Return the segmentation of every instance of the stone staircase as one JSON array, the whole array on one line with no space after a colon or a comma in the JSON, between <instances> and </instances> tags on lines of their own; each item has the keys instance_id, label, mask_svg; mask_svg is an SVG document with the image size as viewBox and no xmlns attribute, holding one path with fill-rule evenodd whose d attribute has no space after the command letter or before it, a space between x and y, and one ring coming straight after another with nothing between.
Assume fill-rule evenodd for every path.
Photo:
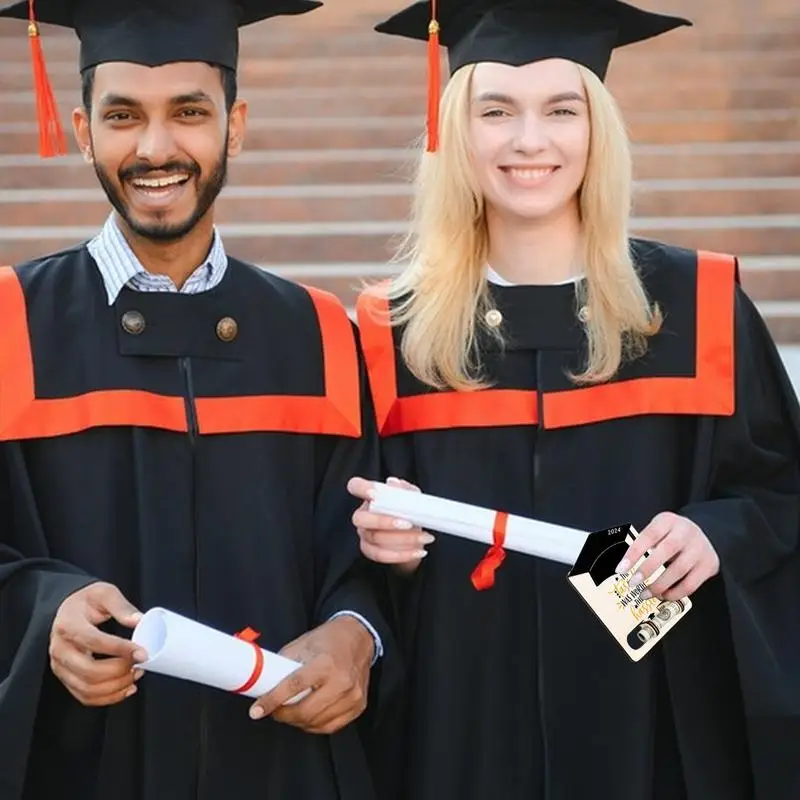
<instances>
[{"instance_id":1,"label":"stone staircase","mask_svg":"<svg viewBox=\"0 0 800 800\"><path fill-rule=\"evenodd\" d=\"M361 278L387 275L391 240L405 229L409 196L410 146L423 129L425 102L425 46L373 34L372 24L398 7L388 0L328 0L326 7L305 17L278 19L243 30L240 92L251 102L246 152L231 164L230 183L219 203L218 220L231 252L282 275L337 292L350 307ZM634 143L637 185L634 232L677 244L740 254L744 283L781 343L800 342L800 47L800 6L796 0L641 0L640 5L693 18L696 27L618 52L607 81L623 107ZM0 263L13 263L92 236L108 212L93 172L74 152L62 159L41 161L35 153L34 109L25 27L0 20L0 45L5 59L0 74ZM64 121L79 99L75 39L58 29L44 28L44 48Z\"/></svg>"}]
</instances>

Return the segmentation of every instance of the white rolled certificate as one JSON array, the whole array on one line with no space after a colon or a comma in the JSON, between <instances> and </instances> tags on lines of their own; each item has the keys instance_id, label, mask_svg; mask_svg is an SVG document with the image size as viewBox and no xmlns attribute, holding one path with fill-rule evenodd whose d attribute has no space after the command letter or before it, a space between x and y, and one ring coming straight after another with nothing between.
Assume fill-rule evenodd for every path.
<instances>
[{"instance_id":1,"label":"white rolled certificate","mask_svg":"<svg viewBox=\"0 0 800 800\"><path fill-rule=\"evenodd\" d=\"M575 563L587 539L589 532L536 520L421 493L393 487L375 481L375 498L370 503L370 511L403 519L419 527L456 536L492 546L495 542L495 530L502 524L505 536L503 545L505 549L570 565Z\"/></svg>"},{"instance_id":2,"label":"white rolled certificate","mask_svg":"<svg viewBox=\"0 0 800 800\"><path fill-rule=\"evenodd\" d=\"M300 667L300 663L263 649L247 638L227 634L165 609L156 607L149 610L140 621L133 632L132 640L147 652L148 660L138 666L143 670L193 682L254 698L264 695L276 686L286 677Z\"/></svg>"}]
</instances>

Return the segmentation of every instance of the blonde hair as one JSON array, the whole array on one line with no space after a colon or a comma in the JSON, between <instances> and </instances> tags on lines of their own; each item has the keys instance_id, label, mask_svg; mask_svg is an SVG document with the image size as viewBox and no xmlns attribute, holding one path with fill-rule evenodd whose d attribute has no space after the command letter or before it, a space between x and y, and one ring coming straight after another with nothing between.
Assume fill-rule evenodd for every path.
<instances>
[{"instance_id":1,"label":"blonde hair","mask_svg":"<svg viewBox=\"0 0 800 800\"><path fill-rule=\"evenodd\" d=\"M477 345L479 331L502 341L501 334L485 325L483 318L491 303L484 271L489 247L484 201L471 167L468 120L472 74L474 64L457 72L448 83L441 100L440 147L436 154L423 153L417 166L410 230L394 257L409 264L388 286L388 296L394 301L390 323L404 326L401 349L405 364L418 379L434 388L464 390L484 388ZM612 377L625 359L637 357L647 350L647 338L658 331L662 320L658 307L651 307L629 251L628 232L632 186L632 166L629 142L618 106L601 81L587 69L579 67L590 107L591 129L587 169L579 195L582 233L582 261L587 279L579 283L578 302L587 306L588 361L584 371L571 377L577 383L601 382Z\"/></svg>"}]
</instances>

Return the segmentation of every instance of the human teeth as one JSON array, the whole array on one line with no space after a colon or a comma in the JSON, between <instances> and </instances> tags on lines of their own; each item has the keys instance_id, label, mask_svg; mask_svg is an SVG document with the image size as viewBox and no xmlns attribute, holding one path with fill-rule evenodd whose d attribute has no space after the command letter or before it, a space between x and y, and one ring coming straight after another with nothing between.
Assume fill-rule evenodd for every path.
<instances>
[{"instance_id":1,"label":"human teeth","mask_svg":"<svg viewBox=\"0 0 800 800\"><path fill-rule=\"evenodd\" d=\"M553 170L553 168L542 168L538 169L511 169L510 171L513 176L526 180L530 180L544 177L550 174Z\"/></svg>"},{"instance_id":2,"label":"human teeth","mask_svg":"<svg viewBox=\"0 0 800 800\"><path fill-rule=\"evenodd\" d=\"M164 187L180 183L188 179L188 175L175 175L169 177L149 179L137 179L133 181L134 185L149 188L155 188Z\"/></svg>"}]
</instances>

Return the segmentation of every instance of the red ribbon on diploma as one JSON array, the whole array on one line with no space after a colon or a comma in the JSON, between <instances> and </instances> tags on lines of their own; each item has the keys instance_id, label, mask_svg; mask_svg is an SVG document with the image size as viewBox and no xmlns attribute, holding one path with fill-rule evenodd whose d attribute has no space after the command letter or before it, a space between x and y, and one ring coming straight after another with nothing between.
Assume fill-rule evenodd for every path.
<instances>
[{"instance_id":1,"label":"red ribbon on diploma","mask_svg":"<svg viewBox=\"0 0 800 800\"><path fill-rule=\"evenodd\" d=\"M473 572L471 578L474 587L479 591L491 588L495 581L495 572L507 557L504 547L509 513L503 512L496 512L493 530L493 544Z\"/></svg>"},{"instance_id":2,"label":"red ribbon on diploma","mask_svg":"<svg viewBox=\"0 0 800 800\"><path fill-rule=\"evenodd\" d=\"M264 663L264 655L262 650L256 642L260 634L249 627L235 634L235 638L242 640L251 644L255 651L255 663L254 668L249 678L240 688L232 690L235 693L240 694L246 692L256 684L262 674Z\"/></svg>"}]
</instances>

